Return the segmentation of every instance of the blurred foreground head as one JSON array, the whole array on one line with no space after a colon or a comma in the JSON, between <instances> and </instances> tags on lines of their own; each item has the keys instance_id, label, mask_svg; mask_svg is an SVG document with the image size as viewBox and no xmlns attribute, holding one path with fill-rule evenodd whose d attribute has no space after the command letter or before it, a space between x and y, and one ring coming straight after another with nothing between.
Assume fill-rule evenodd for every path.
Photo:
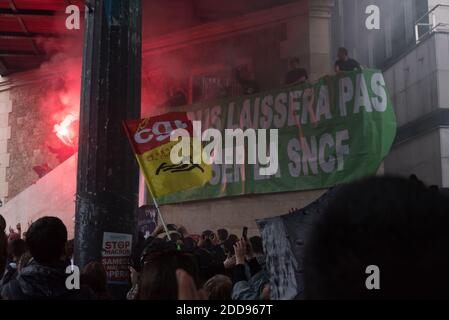
<instances>
[{"instance_id":1,"label":"blurred foreground head","mask_svg":"<svg viewBox=\"0 0 449 320\"><path fill-rule=\"evenodd\" d=\"M228 276L218 274L211 278L204 284L204 288L208 296L208 300L231 300L233 285L232 281Z\"/></svg>"},{"instance_id":2,"label":"blurred foreground head","mask_svg":"<svg viewBox=\"0 0 449 320\"><path fill-rule=\"evenodd\" d=\"M81 279L82 283L88 286L95 293L98 300L102 300L109 299L109 296L107 288L107 274L101 262L92 261L85 266L82 272Z\"/></svg>"},{"instance_id":3,"label":"blurred foreground head","mask_svg":"<svg viewBox=\"0 0 449 320\"><path fill-rule=\"evenodd\" d=\"M27 231L26 243L33 258L38 262L42 264L51 264L59 261L65 252L65 247L67 240L67 229L61 220L56 217L43 217L34 222Z\"/></svg>"},{"instance_id":4,"label":"blurred foreground head","mask_svg":"<svg viewBox=\"0 0 449 320\"><path fill-rule=\"evenodd\" d=\"M306 298L313 299L385 299L414 298L449 298L449 200L434 189L428 189L420 181L391 177L374 177L355 183L341 187L312 232L307 245L304 261L304 281ZM380 269L380 290L368 290L365 283L370 274L366 274L366 268L372 264Z\"/></svg>"},{"instance_id":5,"label":"blurred foreground head","mask_svg":"<svg viewBox=\"0 0 449 320\"><path fill-rule=\"evenodd\" d=\"M178 285L176 275L176 270L181 269L187 272L193 279L196 285L199 286L199 279L197 262L193 255L184 251L178 250L172 242L167 242L157 238L151 245L144 250L142 261L143 265L140 277L138 289L138 299L143 300L176 300L178 297Z\"/></svg>"}]
</instances>

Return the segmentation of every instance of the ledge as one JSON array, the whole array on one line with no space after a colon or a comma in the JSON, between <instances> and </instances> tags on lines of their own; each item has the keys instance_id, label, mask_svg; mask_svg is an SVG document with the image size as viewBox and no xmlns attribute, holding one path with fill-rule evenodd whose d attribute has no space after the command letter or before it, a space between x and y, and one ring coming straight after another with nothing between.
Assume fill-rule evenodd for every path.
<instances>
[{"instance_id":1,"label":"ledge","mask_svg":"<svg viewBox=\"0 0 449 320\"><path fill-rule=\"evenodd\" d=\"M418 136L428 133L432 131L440 128L449 127L449 109L445 109L441 108L441 109L436 110L429 114L417 119L410 122L398 128L396 138L394 144L396 146L400 144L408 141Z\"/></svg>"}]
</instances>

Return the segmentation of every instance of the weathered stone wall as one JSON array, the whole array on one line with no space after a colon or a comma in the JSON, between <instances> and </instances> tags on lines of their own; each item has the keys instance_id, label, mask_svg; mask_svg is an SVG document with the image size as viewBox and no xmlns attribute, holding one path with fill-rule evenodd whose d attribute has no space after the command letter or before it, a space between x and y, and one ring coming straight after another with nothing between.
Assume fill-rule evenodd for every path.
<instances>
[{"instance_id":1,"label":"weathered stone wall","mask_svg":"<svg viewBox=\"0 0 449 320\"><path fill-rule=\"evenodd\" d=\"M55 154L50 151L48 146L53 137L53 130L54 122L50 114L45 113L45 106L41 104L45 101L46 94L50 90L48 82L36 82L28 85L12 88L10 91L10 97L12 105L9 115L9 125L11 129L11 135L7 145L7 149L10 156L9 166L6 171L6 179L8 183L8 189L7 200L11 199L36 182L39 178L38 174L32 168L46 164L51 168L56 167L59 163Z\"/></svg>"},{"instance_id":2,"label":"weathered stone wall","mask_svg":"<svg viewBox=\"0 0 449 320\"><path fill-rule=\"evenodd\" d=\"M61 110L62 106L58 105L60 98L58 91L63 83L56 78L60 73L56 70L46 74L36 70L0 79L0 198L3 202L0 213L6 219L8 226L15 227L17 223L21 223L24 228L31 222L43 216L59 216L67 226L70 236L73 236L74 218L74 202L76 182L76 157L65 155L69 159L61 164L61 158L53 151L63 145L52 130L56 120L54 116ZM47 164L50 172L40 178L32 167Z\"/></svg>"},{"instance_id":3,"label":"weathered stone wall","mask_svg":"<svg viewBox=\"0 0 449 320\"><path fill-rule=\"evenodd\" d=\"M0 200L4 203L8 195L9 188L7 178L7 169L10 163L10 156L8 152L7 144L10 137L11 131L9 124L9 115L12 109L12 105L9 91L0 91Z\"/></svg>"}]
</instances>

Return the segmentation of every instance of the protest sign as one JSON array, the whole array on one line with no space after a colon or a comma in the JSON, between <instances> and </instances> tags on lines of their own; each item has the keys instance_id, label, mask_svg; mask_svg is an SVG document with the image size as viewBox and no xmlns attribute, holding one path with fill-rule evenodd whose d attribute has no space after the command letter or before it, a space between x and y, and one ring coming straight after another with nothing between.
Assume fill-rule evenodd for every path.
<instances>
[{"instance_id":1,"label":"protest sign","mask_svg":"<svg viewBox=\"0 0 449 320\"><path fill-rule=\"evenodd\" d=\"M120 284L127 283L129 278L129 272L128 268L132 247L132 235L127 234L104 232L103 236L102 255L102 263L106 271L108 282L111 283Z\"/></svg>"}]
</instances>

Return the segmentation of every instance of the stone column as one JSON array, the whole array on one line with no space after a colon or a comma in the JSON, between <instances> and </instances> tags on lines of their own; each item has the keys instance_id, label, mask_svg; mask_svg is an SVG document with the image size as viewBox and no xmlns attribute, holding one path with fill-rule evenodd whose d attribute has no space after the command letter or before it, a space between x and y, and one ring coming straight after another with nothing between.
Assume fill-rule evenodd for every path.
<instances>
[{"instance_id":1,"label":"stone column","mask_svg":"<svg viewBox=\"0 0 449 320\"><path fill-rule=\"evenodd\" d=\"M309 28L308 32L309 48L308 55L309 53L309 61L310 79L313 81L322 76L333 72L333 65L332 61L335 54L331 50L331 26L332 10L334 6L334 0L309 0Z\"/></svg>"}]
</instances>

